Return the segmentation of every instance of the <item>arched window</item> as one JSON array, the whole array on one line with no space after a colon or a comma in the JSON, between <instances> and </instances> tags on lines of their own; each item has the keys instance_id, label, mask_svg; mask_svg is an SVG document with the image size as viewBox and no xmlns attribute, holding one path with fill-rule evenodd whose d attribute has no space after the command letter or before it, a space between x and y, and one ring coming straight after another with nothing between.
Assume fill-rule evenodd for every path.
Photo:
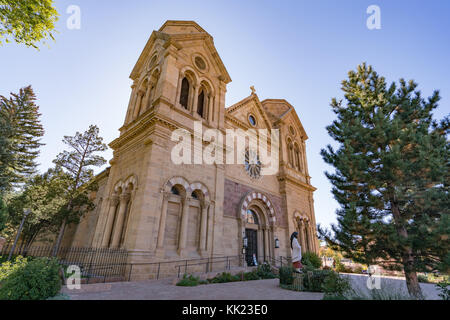
<instances>
[{"instance_id":1,"label":"arched window","mask_svg":"<svg viewBox=\"0 0 450 320\"><path fill-rule=\"evenodd\" d=\"M180 104L186 109L188 109L188 104L190 85L188 80L185 76L182 81L180 97Z\"/></svg>"},{"instance_id":2,"label":"arched window","mask_svg":"<svg viewBox=\"0 0 450 320\"><path fill-rule=\"evenodd\" d=\"M203 119L205 116L205 110L204 106L205 102L205 94L203 89L201 89L201 91L198 97L197 112Z\"/></svg>"},{"instance_id":3,"label":"arched window","mask_svg":"<svg viewBox=\"0 0 450 320\"><path fill-rule=\"evenodd\" d=\"M246 218L246 222L249 224L254 224L258 225L259 223L257 214L252 210L250 209L247 210Z\"/></svg>"},{"instance_id":4,"label":"arched window","mask_svg":"<svg viewBox=\"0 0 450 320\"><path fill-rule=\"evenodd\" d=\"M174 185L171 189L171 193L174 195L180 195L179 189L175 186Z\"/></svg>"}]
</instances>

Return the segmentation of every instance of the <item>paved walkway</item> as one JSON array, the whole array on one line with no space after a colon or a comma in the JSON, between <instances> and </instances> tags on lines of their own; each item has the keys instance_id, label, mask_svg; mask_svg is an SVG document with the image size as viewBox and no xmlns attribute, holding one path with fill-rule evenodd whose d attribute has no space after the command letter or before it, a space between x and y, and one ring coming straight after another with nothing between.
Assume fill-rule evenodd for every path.
<instances>
[{"instance_id":1,"label":"paved walkway","mask_svg":"<svg viewBox=\"0 0 450 320\"><path fill-rule=\"evenodd\" d=\"M279 288L279 279L236 282L217 284L200 285L195 287L182 287L174 286L178 279L162 279L137 282L123 282L94 284L82 285L80 290L69 290L64 286L62 293L67 294L73 300L322 300L323 293L297 292ZM389 291L398 293L402 292L402 296L406 296L407 291L405 280L401 278L383 277L380 284L381 288ZM352 281L352 287L363 293L368 293L367 284L367 275L346 274ZM427 299L441 300L434 284L426 284L422 283L421 286L423 292Z\"/></svg>"},{"instance_id":2,"label":"paved walkway","mask_svg":"<svg viewBox=\"0 0 450 320\"><path fill-rule=\"evenodd\" d=\"M279 279L261 280L215 284L201 285L194 287L179 287L174 285L174 280L166 279L162 280L157 280L137 282L124 282L101 284L94 284L82 285L80 290L69 290L64 286L62 293L69 295L72 300L321 300L324 294L320 293L296 292L279 288Z\"/></svg>"}]
</instances>

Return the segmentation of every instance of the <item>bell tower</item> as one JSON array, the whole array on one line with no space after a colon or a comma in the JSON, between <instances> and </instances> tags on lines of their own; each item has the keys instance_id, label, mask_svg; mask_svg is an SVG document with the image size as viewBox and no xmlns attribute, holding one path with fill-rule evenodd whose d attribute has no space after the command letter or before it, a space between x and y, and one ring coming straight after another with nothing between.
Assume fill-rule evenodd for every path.
<instances>
[{"instance_id":1,"label":"bell tower","mask_svg":"<svg viewBox=\"0 0 450 320\"><path fill-rule=\"evenodd\" d=\"M122 135L139 122L144 115L153 112L168 116L173 120L178 120L176 113L192 121L201 121L206 127L223 128L224 118L226 85L231 79L215 48L213 39L206 31L193 21L167 21L158 31L154 31L139 58L130 76L133 81L132 90L123 127L120 130ZM187 125L186 120L180 119L183 124Z\"/></svg>"}]
</instances>

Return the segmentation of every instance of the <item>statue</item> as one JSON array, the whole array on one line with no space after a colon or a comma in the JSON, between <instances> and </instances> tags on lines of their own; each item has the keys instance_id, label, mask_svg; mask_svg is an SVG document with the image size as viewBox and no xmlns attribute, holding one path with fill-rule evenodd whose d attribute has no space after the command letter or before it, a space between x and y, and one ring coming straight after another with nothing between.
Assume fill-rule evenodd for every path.
<instances>
[{"instance_id":1,"label":"statue","mask_svg":"<svg viewBox=\"0 0 450 320\"><path fill-rule=\"evenodd\" d=\"M302 264L301 263L302 256L301 253L301 246L298 241L297 239L298 235L298 232L293 232L290 238L291 239L292 259L293 266L294 268L297 273L301 273Z\"/></svg>"}]
</instances>

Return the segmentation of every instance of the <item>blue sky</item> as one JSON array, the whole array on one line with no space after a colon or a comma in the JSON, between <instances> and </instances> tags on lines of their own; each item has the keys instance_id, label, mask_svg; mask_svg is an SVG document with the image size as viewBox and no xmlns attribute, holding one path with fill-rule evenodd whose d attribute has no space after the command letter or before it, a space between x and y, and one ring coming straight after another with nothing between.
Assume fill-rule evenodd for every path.
<instances>
[{"instance_id":1,"label":"blue sky","mask_svg":"<svg viewBox=\"0 0 450 320\"><path fill-rule=\"evenodd\" d=\"M318 188L315 194L315 206L317 222L326 225L334 222L337 205L330 192L331 187L323 172L331 169L321 160L320 150L332 141L324 128L335 119L329 104L332 97L341 97L340 84L350 70L365 60L390 81L402 78L416 80L424 96L429 96L434 89L440 89L442 98L440 107L435 113L435 118L441 118L450 111L450 61L449 57L450 41L450 1L383 1L379 0L305 1L242 1L221 0L209 1L133 0L123 1L101 0L55 1L60 16L56 41L38 51L20 45L10 44L0 47L0 94L4 95L30 84L35 88L46 133L43 139L44 145L39 160L42 171L52 165L51 160L65 148L61 141L63 136L87 129L90 124L97 124L108 143L118 136L118 129L123 123L129 98L131 82L128 77L152 31L158 29L167 20L195 20L214 37L216 47L233 81L228 86L226 105L231 105L250 94L249 86L254 85L261 100L268 98L284 98L294 106L310 138L307 143L307 154L312 184ZM66 26L68 5L78 5L81 9L81 30L69 30ZM366 26L368 5L378 5L381 10L381 30L369 30ZM110 159L113 154L109 150L105 157Z\"/></svg>"}]
</instances>

